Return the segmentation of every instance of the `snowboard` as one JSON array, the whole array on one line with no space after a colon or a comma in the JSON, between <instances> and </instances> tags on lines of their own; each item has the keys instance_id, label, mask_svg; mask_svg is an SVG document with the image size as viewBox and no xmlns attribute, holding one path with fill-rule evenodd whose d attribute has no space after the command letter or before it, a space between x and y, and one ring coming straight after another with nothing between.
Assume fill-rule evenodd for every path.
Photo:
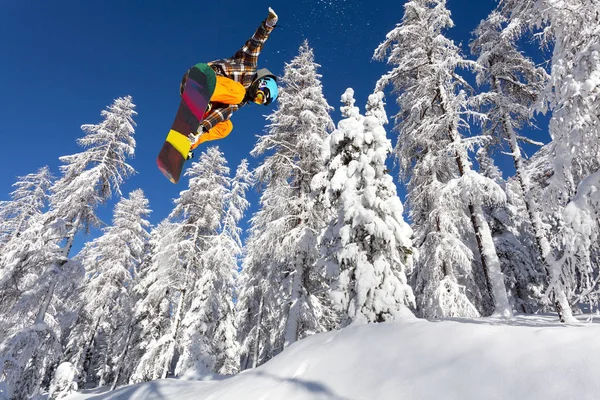
<instances>
[{"instance_id":1,"label":"snowboard","mask_svg":"<svg viewBox=\"0 0 600 400\"><path fill-rule=\"evenodd\" d=\"M216 74L207 64L199 63L190 69L176 116L157 158L157 164L160 171L173 183L177 183L180 178L192 144L189 138L189 134L196 134L198 128L203 119L216 84Z\"/></svg>"}]
</instances>

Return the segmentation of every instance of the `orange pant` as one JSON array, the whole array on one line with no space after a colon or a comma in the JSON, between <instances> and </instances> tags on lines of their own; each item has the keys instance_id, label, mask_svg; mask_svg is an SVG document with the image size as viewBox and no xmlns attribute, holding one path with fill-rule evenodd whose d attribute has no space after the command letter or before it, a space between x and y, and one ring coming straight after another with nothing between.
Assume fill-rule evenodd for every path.
<instances>
[{"instance_id":1,"label":"orange pant","mask_svg":"<svg viewBox=\"0 0 600 400\"><path fill-rule=\"evenodd\" d=\"M246 91L242 84L229 78L217 75L215 90L210 100L213 102L225 104L237 104L241 103L245 96ZM230 120L226 120L219 123L209 130L209 131L202 134L197 142L192 145L192 150L202 143L213 140L221 139L230 134L233 128L233 124Z\"/></svg>"}]
</instances>

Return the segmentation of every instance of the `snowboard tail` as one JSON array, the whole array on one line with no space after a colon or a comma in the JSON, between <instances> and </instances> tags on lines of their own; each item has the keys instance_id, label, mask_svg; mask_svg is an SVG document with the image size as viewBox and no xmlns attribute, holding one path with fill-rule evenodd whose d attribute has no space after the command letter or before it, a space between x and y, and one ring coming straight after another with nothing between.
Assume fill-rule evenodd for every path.
<instances>
[{"instance_id":1,"label":"snowboard tail","mask_svg":"<svg viewBox=\"0 0 600 400\"><path fill-rule=\"evenodd\" d=\"M192 145L188 135L196 133L203 118L216 84L216 74L207 64L199 63L190 69L177 113L173 123L157 159L158 169L173 183L178 183Z\"/></svg>"},{"instance_id":2,"label":"snowboard tail","mask_svg":"<svg viewBox=\"0 0 600 400\"><path fill-rule=\"evenodd\" d=\"M160 171L173 183L178 183L182 170L191 146L191 143L189 139L177 131L171 129L157 158L157 164Z\"/></svg>"}]
</instances>

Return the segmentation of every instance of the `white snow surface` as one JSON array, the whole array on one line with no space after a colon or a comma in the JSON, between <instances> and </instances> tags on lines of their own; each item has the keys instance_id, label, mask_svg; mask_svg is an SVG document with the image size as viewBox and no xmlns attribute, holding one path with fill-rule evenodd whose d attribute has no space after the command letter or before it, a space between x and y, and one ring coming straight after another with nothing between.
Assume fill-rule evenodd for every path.
<instances>
[{"instance_id":1,"label":"white snow surface","mask_svg":"<svg viewBox=\"0 0 600 400\"><path fill-rule=\"evenodd\" d=\"M70 395L67 400L94 399L131 399L282 400L316 400L445 399L478 399L600 399L600 341L600 318L591 322L582 317L579 325L558 324L556 316L519 316L512 320L480 319L447 320L434 322L416 320L350 326L341 330L315 335L293 344L282 353L261 367L228 378L200 381L166 379L121 388L111 393L92 392Z\"/></svg>"}]
</instances>

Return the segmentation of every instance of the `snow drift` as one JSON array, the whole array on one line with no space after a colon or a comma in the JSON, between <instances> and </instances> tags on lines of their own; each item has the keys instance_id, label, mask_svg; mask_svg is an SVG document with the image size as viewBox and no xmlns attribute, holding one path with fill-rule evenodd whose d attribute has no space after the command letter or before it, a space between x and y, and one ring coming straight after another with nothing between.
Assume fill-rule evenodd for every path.
<instances>
[{"instance_id":1,"label":"snow drift","mask_svg":"<svg viewBox=\"0 0 600 400\"><path fill-rule=\"evenodd\" d=\"M559 325L554 317L529 316L516 318L510 322L488 319L430 322L421 320L353 326L337 331L316 335L296 343L261 367L227 378L209 381L163 380L125 387L110 393L95 392L70 396L69 400L88 399L179 399L233 400L244 399L277 400L285 399L308 400L441 399L597 399L600 395L600 380L596 378L600 367L600 326L595 323L583 323L578 326Z\"/></svg>"}]
</instances>

